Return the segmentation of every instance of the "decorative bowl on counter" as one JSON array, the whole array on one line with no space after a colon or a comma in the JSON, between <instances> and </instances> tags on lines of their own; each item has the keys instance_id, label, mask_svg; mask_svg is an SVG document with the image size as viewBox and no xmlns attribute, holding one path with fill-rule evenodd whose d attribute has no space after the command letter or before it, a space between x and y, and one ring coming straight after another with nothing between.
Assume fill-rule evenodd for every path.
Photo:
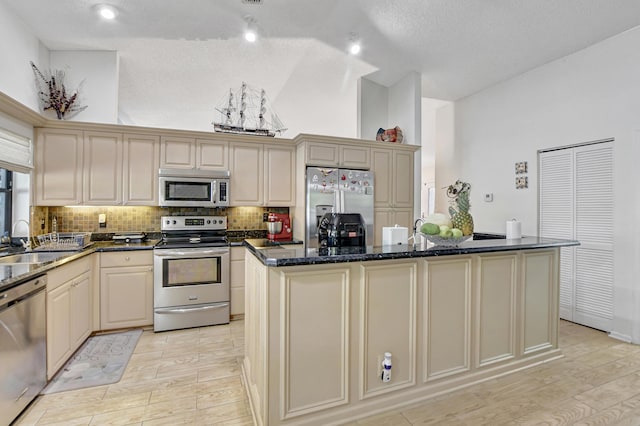
<instances>
[{"instance_id":1,"label":"decorative bowl on counter","mask_svg":"<svg viewBox=\"0 0 640 426\"><path fill-rule=\"evenodd\" d=\"M471 238L471 235L467 236L463 236L458 238L444 238L437 235L431 235L423 234L427 240L437 246L457 246L467 240Z\"/></svg>"}]
</instances>

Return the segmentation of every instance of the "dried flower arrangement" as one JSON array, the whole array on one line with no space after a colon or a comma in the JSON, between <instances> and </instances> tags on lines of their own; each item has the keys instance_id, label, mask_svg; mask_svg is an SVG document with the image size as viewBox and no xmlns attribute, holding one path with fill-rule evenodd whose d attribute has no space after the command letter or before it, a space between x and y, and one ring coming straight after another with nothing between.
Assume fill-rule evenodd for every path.
<instances>
[{"instance_id":1,"label":"dried flower arrangement","mask_svg":"<svg viewBox=\"0 0 640 426\"><path fill-rule=\"evenodd\" d=\"M30 63L36 77L36 84L38 88L38 94L43 111L49 110L53 110L57 113L57 118L61 120L70 115L74 115L84 110L87 106L79 106L78 89L70 96L68 96L64 83L65 72L61 70L57 70L53 72L47 77L37 68L33 62Z\"/></svg>"}]
</instances>

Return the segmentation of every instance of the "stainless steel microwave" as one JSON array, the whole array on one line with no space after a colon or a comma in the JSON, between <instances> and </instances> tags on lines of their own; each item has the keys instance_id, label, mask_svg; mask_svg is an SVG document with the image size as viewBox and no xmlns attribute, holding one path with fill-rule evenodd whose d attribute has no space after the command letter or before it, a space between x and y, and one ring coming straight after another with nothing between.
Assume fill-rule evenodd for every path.
<instances>
[{"instance_id":1,"label":"stainless steel microwave","mask_svg":"<svg viewBox=\"0 0 640 426\"><path fill-rule=\"evenodd\" d=\"M189 169L159 169L159 205L163 207L207 207L211 208L220 207L227 207L229 204L229 180L230 175L228 171L212 171Z\"/></svg>"}]
</instances>

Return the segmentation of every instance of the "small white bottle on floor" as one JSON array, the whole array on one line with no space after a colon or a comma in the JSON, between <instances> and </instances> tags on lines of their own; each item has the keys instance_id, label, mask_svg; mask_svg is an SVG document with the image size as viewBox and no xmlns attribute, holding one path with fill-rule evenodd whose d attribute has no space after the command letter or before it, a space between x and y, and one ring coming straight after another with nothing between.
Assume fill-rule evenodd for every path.
<instances>
[{"instance_id":1,"label":"small white bottle on floor","mask_svg":"<svg viewBox=\"0 0 640 426\"><path fill-rule=\"evenodd\" d=\"M384 360L382 362L382 367L381 380L384 382L390 382L391 380L391 371L392 365L391 360L392 354L389 352L385 352L384 356Z\"/></svg>"}]
</instances>

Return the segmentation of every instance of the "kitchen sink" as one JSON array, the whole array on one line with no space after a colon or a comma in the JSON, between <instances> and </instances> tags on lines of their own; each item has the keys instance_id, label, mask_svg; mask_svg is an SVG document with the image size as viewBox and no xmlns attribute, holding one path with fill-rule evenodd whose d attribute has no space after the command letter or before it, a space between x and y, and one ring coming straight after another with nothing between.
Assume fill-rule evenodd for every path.
<instances>
[{"instance_id":1,"label":"kitchen sink","mask_svg":"<svg viewBox=\"0 0 640 426\"><path fill-rule=\"evenodd\" d=\"M38 264L50 262L75 253L74 251L62 251L58 252L23 253L0 257L0 264Z\"/></svg>"}]
</instances>

